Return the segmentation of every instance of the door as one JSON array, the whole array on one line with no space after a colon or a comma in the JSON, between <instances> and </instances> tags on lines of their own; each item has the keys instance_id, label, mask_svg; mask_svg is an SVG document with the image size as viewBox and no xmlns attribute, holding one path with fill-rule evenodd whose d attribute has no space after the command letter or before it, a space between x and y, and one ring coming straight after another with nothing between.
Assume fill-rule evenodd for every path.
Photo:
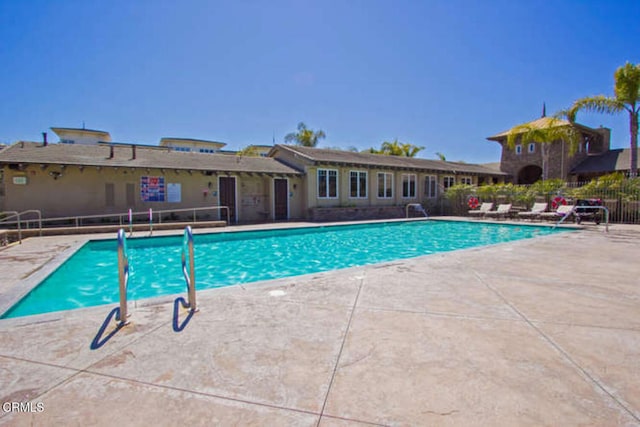
<instances>
[{"instance_id":1,"label":"door","mask_svg":"<svg viewBox=\"0 0 640 427\"><path fill-rule=\"evenodd\" d=\"M219 198L221 206L227 206L229 209L229 219L230 223L236 223L236 177L219 177ZM221 212L221 217L226 220L226 213L223 209Z\"/></svg>"},{"instance_id":2,"label":"door","mask_svg":"<svg viewBox=\"0 0 640 427\"><path fill-rule=\"evenodd\" d=\"M274 179L274 220L288 220L288 181L285 179Z\"/></svg>"}]
</instances>

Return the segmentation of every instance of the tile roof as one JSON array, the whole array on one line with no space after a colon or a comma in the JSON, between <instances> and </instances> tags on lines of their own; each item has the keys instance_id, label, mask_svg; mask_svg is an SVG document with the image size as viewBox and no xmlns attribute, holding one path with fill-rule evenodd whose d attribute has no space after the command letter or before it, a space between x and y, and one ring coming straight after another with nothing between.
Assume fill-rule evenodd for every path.
<instances>
[{"instance_id":1,"label":"tile roof","mask_svg":"<svg viewBox=\"0 0 640 427\"><path fill-rule=\"evenodd\" d=\"M596 173L620 171L626 171L630 169L630 149L613 149L598 155L592 155L588 157L574 168L570 173Z\"/></svg>"},{"instance_id":2,"label":"tile roof","mask_svg":"<svg viewBox=\"0 0 640 427\"><path fill-rule=\"evenodd\" d=\"M81 144L50 144L45 146L41 143L20 141L0 151L0 163L24 163L96 166L112 166L138 168L157 168L230 172L246 172L282 174L302 174L298 170L283 164L272 158L236 156L175 151L164 147L135 145L136 156L133 160L133 145L117 144L112 145L108 144L85 145ZM112 146L114 158L109 158Z\"/></svg>"},{"instance_id":3,"label":"tile roof","mask_svg":"<svg viewBox=\"0 0 640 427\"><path fill-rule=\"evenodd\" d=\"M367 166L396 168L455 173L472 173L494 175L506 175L506 174L492 168L481 165L458 162L452 162L411 157L395 156L358 152L296 146L277 144L272 151L273 154L278 148L295 153L310 161L318 163L328 163L347 164Z\"/></svg>"}]
</instances>

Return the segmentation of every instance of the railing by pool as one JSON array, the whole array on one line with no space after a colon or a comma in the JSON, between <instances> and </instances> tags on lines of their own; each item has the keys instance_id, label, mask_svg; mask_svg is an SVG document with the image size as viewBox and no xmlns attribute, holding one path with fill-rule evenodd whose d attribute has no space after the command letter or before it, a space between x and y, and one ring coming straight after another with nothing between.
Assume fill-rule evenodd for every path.
<instances>
[{"instance_id":1,"label":"railing by pool","mask_svg":"<svg viewBox=\"0 0 640 427\"><path fill-rule=\"evenodd\" d=\"M198 311L196 304L195 275L194 242L191 226L187 226L184 231L183 239L182 252L181 258L183 275L186 283L188 294L188 304L184 307L193 312Z\"/></svg>"},{"instance_id":2,"label":"railing by pool","mask_svg":"<svg viewBox=\"0 0 640 427\"><path fill-rule=\"evenodd\" d=\"M108 214L43 218L39 210L29 210L21 212L13 211L0 212L0 227L18 231L18 239L21 243L23 231L29 229L37 229L41 237L43 229L60 227L80 228L90 226L116 225L121 227L127 225L132 229L134 224L139 228L139 224L149 224L149 231L152 231L154 224L164 224L180 220L182 216L195 224L199 221L206 221L201 214L207 211L213 211L205 217L211 216L215 220L225 220L228 226L230 222L230 211L228 206L210 206L204 207L158 210L154 210ZM36 214L38 218L24 218L29 214Z\"/></svg>"},{"instance_id":3,"label":"railing by pool","mask_svg":"<svg viewBox=\"0 0 640 427\"><path fill-rule=\"evenodd\" d=\"M115 316L119 327L126 325L128 323L127 319L128 315L127 308L127 293L129 277L129 260L128 256L126 235L123 229L119 229L117 237L118 247L118 265L119 287L119 309Z\"/></svg>"},{"instance_id":4,"label":"railing by pool","mask_svg":"<svg viewBox=\"0 0 640 427\"><path fill-rule=\"evenodd\" d=\"M411 203L406 205L405 210L405 217L408 218L409 216L409 208L412 207L417 211L422 213L425 217L429 217L424 207L419 203Z\"/></svg>"},{"instance_id":5,"label":"railing by pool","mask_svg":"<svg viewBox=\"0 0 640 427\"><path fill-rule=\"evenodd\" d=\"M38 210L27 210L22 212L10 211L0 212L0 225L10 225L15 224L17 228L18 232L18 240L21 244L22 240L22 235L23 223L29 228L29 223L34 222L38 227L39 231L39 235L42 236L42 221L41 212ZM28 214L37 214L37 219L26 220L21 217ZM15 221L10 219L15 218Z\"/></svg>"}]
</instances>

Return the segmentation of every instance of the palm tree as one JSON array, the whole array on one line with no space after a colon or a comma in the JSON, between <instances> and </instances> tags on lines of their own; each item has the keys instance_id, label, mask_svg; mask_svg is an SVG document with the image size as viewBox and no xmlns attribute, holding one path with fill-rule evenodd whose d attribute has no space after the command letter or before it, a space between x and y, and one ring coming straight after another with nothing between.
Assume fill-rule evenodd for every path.
<instances>
[{"instance_id":1,"label":"palm tree","mask_svg":"<svg viewBox=\"0 0 640 427\"><path fill-rule=\"evenodd\" d=\"M393 139L395 140L391 142L385 140L381 145L381 150L382 154L396 156L401 156L405 154L401 145L397 139Z\"/></svg>"},{"instance_id":2,"label":"palm tree","mask_svg":"<svg viewBox=\"0 0 640 427\"><path fill-rule=\"evenodd\" d=\"M285 142L294 142L298 145L309 147L315 147L317 144L319 139L327 137L324 131L320 130L316 132L311 129L308 129L306 125L302 122L297 125L298 132L293 132L288 134L284 137Z\"/></svg>"},{"instance_id":3,"label":"palm tree","mask_svg":"<svg viewBox=\"0 0 640 427\"><path fill-rule=\"evenodd\" d=\"M257 157L261 156L257 148L253 145L250 145L245 147L236 153L236 155L240 156L251 157Z\"/></svg>"},{"instance_id":4,"label":"palm tree","mask_svg":"<svg viewBox=\"0 0 640 427\"><path fill-rule=\"evenodd\" d=\"M637 176L638 146L638 119L640 107L640 64L634 65L628 62L623 66L619 67L614 74L614 97L609 97L602 95L582 98L575 101L571 107L564 113L572 123L575 120L577 112L582 110L610 114L617 114L625 110L629 113L630 125L630 146L631 150L630 163L630 175L633 177Z\"/></svg>"},{"instance_id":5,"label":"palm tree","mask_svg":"<svg viewBox=\"0 0 640 427\"><path fill-rule=\"evenodd\" d=\"M376 154L410 157L414 157L425 147L419 147L409 143L402 143L395 139L392 142L386 141L383 142L380 149L371 148L365 151Z\"/></svg>"},{"instance_id":6,"label":"palm tree","mask_svg":"<svg viewBox=\"0 0 640 427\"><path fill-rule=\"evenodd\" d=\"M572 123L553 117L544 117L536 121L516 126L507 131L507 146L513 149L518 141L523 145L531 143L539 143L541 147L542 159L542 180L548 180L548 167L551 144L557 141L564 141L568 143L570 148L570 154L574 154L577 150L578 145L582 142L582 134Z\"/></svg>"},{"instance_id":7,"label":"palm tree","mask_svg":"<svg viewBox=\"0 0 640 427\"><path fill-rule=\"evenodd\" d=\"M435 152L436 156L438 156L439 160L442 161L446 161L446 157L443 153L439 152Z\"/></svg>"}]
</instances>

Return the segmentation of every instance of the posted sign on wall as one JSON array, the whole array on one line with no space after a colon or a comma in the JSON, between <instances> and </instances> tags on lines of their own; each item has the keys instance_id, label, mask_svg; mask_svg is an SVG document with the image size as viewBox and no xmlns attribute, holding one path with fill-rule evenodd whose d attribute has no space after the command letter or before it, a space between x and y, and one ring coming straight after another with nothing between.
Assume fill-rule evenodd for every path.
<instances>
[{"instance_id":1,"label":"posted sign on wall","mask_svg":"<svg viewBox=\"0 0 640 427\"><path fill-rule=\"evenodd\" d=\"M168 202L171 203L180 203L181 201L181 184L179 183L168 183L167 186L167 192Z\"/></svg>"},{"instance_id":2,"label":"posted sign on wall","mask_svg":"<svg viewBox=\"0 0 640 427\"><path fill-rule=\"evenodd\" d=\"M164 177L142 176L141 179L141 198L143 202L164 202L166 193Z\"/></svg>"}]
</instances>

